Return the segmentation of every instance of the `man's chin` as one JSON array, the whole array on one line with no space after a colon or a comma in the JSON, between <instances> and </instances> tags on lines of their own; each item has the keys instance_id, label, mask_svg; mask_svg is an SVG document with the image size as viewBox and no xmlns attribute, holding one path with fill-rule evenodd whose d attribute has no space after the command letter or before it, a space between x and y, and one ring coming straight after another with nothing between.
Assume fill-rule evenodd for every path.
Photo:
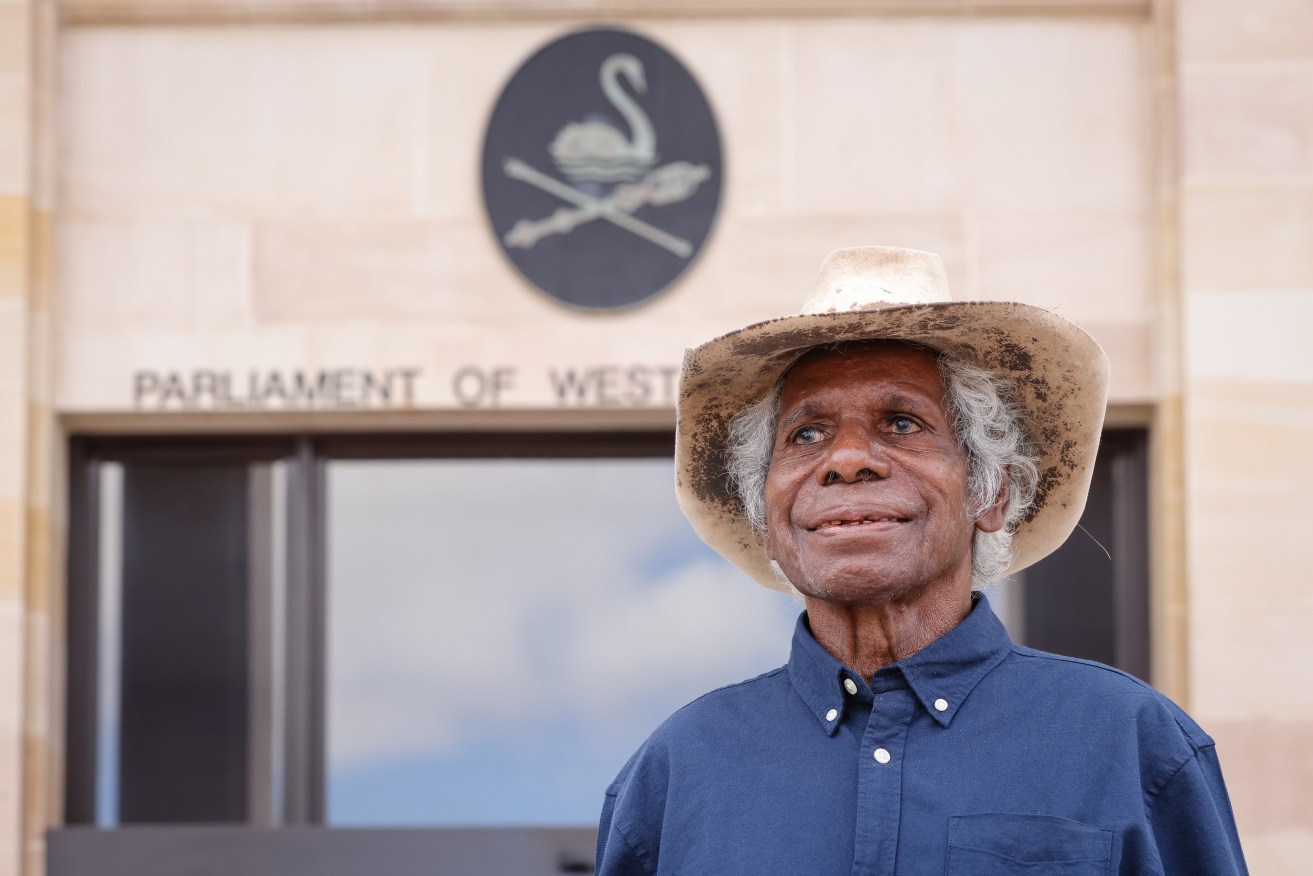
<instances>
[{"instance_id":1,"label":"man's chin","mask_svg":"<svg viewBox=\"0 0 1313 876\"><path fill-rule=\"evenodd\" d=\"M798 590L806 597L834 604L869 604L904 600L927 586L925 582L909 579L905 572L898 574L891 570L886 573L868 566L862 566L849 569L827 570L825 574L816 574L801 576L803 580L794 582Z\"/></svg>"},{"instance_id":2,"label":"man's chin","mask_svg":"<svg viewBox=\"0 0 1313 876\"><path fill-rule=\"evenodd\" d=\"M916 601L920 596L933 592L953 591L970 592L970 564L959 570L945 569L931 571L882 555L875 559L854 557L846 561L805 564L794 570L784 569L790 580L804 597L838 605L872 605L887 603Z\"/></svg>"}]
</instances>

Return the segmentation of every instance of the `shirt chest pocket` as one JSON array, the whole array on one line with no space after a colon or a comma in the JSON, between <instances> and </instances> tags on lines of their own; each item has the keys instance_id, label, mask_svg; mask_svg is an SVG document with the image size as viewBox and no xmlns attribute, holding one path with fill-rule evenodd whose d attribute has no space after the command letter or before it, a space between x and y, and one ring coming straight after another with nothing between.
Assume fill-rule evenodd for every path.
<instances>
[{"instance_id":1,"label":"shirt chest pocket","mask_svg":"<svg viewBox=\"0 0 1313 876\"><path fill-rule=\"evenodd\" d=\"M949 827L946 876L1014 876L1019 873L1031 876L1108 876L1111 872L1112 832L1058 817L991 813L951 817Z\"/></svg>"}]
</instances>

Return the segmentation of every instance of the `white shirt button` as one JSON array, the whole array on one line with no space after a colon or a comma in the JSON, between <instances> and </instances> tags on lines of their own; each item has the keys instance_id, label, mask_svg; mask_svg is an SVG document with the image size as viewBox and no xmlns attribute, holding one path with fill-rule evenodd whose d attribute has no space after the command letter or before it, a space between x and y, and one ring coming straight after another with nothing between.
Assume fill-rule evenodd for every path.
<instances>
[{"instance_id":1,"label":"white shirt button","mask_svg":"<svg viewBox=\"0 0 1313 876\"><path fill-rule=\"evenodd\" d=\"M826 714L826 720L832 722L837 718L838 714L837 709L831 708Z\"/></svg>"},{"instance_id":2,"label":"white shirt button","mask_svg":"<svg viewBox=\"0 0 1313 876\"><path fill-rule=\"evenodd\" d=\"M887 764L891 760L891 756L889 752L882 748L876 748L873 753L874 759L881 764Z\"/></svg>"},{"instance_id":3,"label":"white shirt button","mask_svg":"<svg viewBox=\"0 0 1313 876\"><path fill-rule=\"evenodd\" d=\"M843 681L843 685L846 691L851 695L855 695L858 690L856 683L850 678L845 678Z\"/></svg>"},{"instance_id":4,"label":"white shirt button","mask_svg":"<svg viewBox=\"0 0 1313 876\"><path fill-rule=\"evenodd\" d=\"M934 707L937 711L942 712L946 711L948 707L948 702L942 698L934 700Z\"/></svg>"}]
</instances>

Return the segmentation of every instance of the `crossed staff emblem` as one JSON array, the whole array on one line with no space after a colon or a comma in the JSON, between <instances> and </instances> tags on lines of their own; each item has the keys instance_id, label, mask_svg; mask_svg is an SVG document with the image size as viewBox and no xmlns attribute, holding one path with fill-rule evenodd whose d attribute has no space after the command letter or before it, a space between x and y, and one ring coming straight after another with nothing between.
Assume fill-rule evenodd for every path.
<instances>
[{"instance_id":1,"label":"crossed staff emblem","mask_svg":"<svg viewBox=\"0 0 1313 876\"><path fill-rule=\"evenodd\" d=\"M504 160L502 168L508 177L522 181L552 195L573 206L561 206L549 216L538 220L520 219L503 239L508 247L532 248L540 239L557 234L566 235L577 227L598 219L608 222L685 259L690 257L694 249L693 244L633 216L634 212L643 206L672 204L688 199L711 174L710 167L683 161L673 162L654 169L637 183L617 185L606 197L595 197L543 173L520 159L512 157Z\"/></svg>"}]
</instances>

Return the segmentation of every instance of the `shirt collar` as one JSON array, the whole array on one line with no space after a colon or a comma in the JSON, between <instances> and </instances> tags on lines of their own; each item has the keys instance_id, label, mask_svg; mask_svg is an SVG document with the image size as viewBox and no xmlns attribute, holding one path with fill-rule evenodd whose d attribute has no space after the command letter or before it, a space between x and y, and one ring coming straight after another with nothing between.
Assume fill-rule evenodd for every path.
<instances>
[{"instance_id":1,"label":"shirt collar","mask_svg":"<svg viewBox=\"0 0 1313 876\"><path fill-rule=\"evenodd\" d=\"M942 726L947 727L979 681L1004 659L1012 646L1010 638L983 595L974 594L972 607L965 619L950 631L916 653L877 672L874 681L882 689L888 686L885 682L898 676L904 678L928 713ZM833 735L842 721L846 705L853 699L869 702L873 697L871 684L831 655L812 636L803 612L795 627L788 670L792 686L828 734Z\"/></svg>"}]
</instances>

